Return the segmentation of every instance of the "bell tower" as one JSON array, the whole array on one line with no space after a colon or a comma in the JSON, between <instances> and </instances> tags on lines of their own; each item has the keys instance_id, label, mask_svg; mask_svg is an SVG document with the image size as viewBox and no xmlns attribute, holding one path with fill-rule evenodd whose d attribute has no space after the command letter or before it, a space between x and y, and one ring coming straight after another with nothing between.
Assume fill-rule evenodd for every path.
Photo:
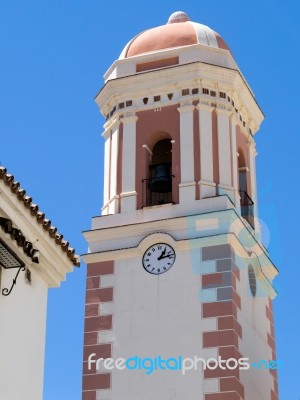
<instances>
[{"instance_id":1,"label":"bell tower","mask_svg":"<svg viewBox=\"0 0 300 400\"><path fill-rule=\"evenodd\" d=\"M226 42L209 27L192 21L184 12L176 12L169 17L168 24L144 31L129 42L104 76L105 83L95 99L106 120L103 136L105 145L104 170L104 195L102 215L93 218L91 230L84 232L90 251L82 257L87 262L87 278L83 375L83 400L165 399L206 400L277 400L278 396L272 302L276 294L271 282L278 273L261 241L257 202L255 159L255 136L264 117L254 95L237 65ZM247 368L241 368L242 359L247 361ZM184 360L185 372L178 360ZM166 363L162 369L161 358Z\"/></svg>"}]
</instances>

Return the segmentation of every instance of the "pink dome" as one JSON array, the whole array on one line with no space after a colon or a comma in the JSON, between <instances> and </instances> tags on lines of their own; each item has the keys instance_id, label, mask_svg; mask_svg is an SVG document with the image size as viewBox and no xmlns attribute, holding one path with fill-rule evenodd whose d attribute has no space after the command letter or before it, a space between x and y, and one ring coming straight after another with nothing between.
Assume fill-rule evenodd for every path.
<instances>
[{"instance_id":1,"label":"pink dome","mask_svg":"<svg viewBox=\"0 0 300 400\"><path fill-rule=\"evenodd\" d=\"M230 50L226 43L220 36L220 35L208 27L204 25L190 21L188 15L181 11L177 11L171 15L166 25L153 28L145 31L139 34L128 43L122 52L120 58L126 58L138 55L161 50L196 44L199 44L222 49Z\"/></svg>"}]
</instances>

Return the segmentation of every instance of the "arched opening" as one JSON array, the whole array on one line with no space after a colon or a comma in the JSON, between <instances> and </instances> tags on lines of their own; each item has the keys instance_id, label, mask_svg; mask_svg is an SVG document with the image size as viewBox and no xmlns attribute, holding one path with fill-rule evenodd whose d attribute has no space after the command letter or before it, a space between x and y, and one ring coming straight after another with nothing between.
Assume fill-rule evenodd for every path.
<instances>
[{"instance_id":1,"label":"arched opening","mask_svg":"<svg viewBox=\"0 0 300 400\"><path fill-rule=\"evenodd\" d=\"M144 205L149 206L165 204L172 202L172 143L170 139L166 138L158 141L154 144L149 168L149 179L143 179Z\"/></svg>"},{"instance_id":2,"label":"arched opening","mask_svg":"<svg viewBox=\"0 0 300 400\"><path fill-rule=\"evenodd\" d=\"M171 140L169 139L163 139L159 141L154 145L153 149L152 160L152 164L154 165L166 163L164 164L170 164L171 166L172 160L172 147Z\"/></svg>"},{"instance_id":3,"label":"arched opening","mask_svg":"<svg viewBox=\"0 0 300 400\"><path fill-rule=\"evenodd\" d=\"M251 293L254 298L256 295L257 289L256 276L255 271L252 265L250 263L248 266L248 279Z\"/></svg>"},{"instance_id":4,"label":"arched opening","mask_svg":"<svg viewBox=\"0 0 300 400\"><path fill-rule=\"evenodd\" d=\"M246 192L247 194L247 168L244 154L242 150L240 148L238 151L239 156L238 159L238 163L239 183L239 188L240 192Z\"/></svg>"},{"instance_id":5,"label":"arched opening","mask_svg":"<svg viewBox=\"0 0 300 400\"><path fill-rule=\"evenodd\" d=\"M240 199L241 211L241 215L247 220L250 225L254 228L254 204L249 194L249 190L247 180L248 182L248 172L249 170L246 164L245 156L243 150L239 148L238 151L239 156L238 159L238 179Z\"/></svg>"}]
</instances>

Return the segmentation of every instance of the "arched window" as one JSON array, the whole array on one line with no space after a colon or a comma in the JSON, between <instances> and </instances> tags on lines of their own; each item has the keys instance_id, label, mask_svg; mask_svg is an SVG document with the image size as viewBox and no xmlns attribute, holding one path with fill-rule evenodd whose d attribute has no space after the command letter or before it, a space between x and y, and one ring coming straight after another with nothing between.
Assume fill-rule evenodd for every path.
<instances>
[{"instance_id":1,"label":"arched window","mask_svg":"<svg viewBox=\"0 0 300 400\"><path fill-rule=\"evenodd\" d=\"M238 166L239 184L239 188L240 192L248 192L247 187L247 168L244 154L242 150L240 148L238 151L239 156L238 159Z\"/></svg>"},{"instance_id":2,"label":"arched window","mask_svg":"<svg viewBox=\"0 0 300 400\"><path fill-rule=\"evenodd\" d=\"M239 149L238 152L239 155L238 160L238 178L240 199L241 211L241 215L247 220L250 225L254 228L254 204L249 194L249 190L247 182L248 168L246 164L246 160L242 149Z\"/></svg>"},{"instance_id":3,"label":"arched window","mask_svg":"<svg viewBox=\"0 0 300 400\"><path fill-rule=\"evenodd\" d=\"M152 163L153 165L164 164L169 164L171 167L172 159L172 147L171 140L169 139L164 139L160 140L154 145L153 150L152 159Z\"/></svg>"},{"instance_id":4,"label":"arched window","mask_svg":"<svg viewBox=\"0 0 300 400\"><path fill-rule=\"evenodd\" d=\"M251 292L253 297L257 296L256 295L257 289L256 276L255 271L252 265L250 263L248 266L248 278L250 289Z\"/></svg>"},{"instance_id":5,"label":"arched window","mask_svg":"<svg viewBox=\"0 0 300 400\"><path fill-rule=\"evenodd\" d=\"M146 194L144 201L144 205L150 206L164 204L173 202L172 201L172 144L170 139L160 139L153 147L151 161L149 166L150 174L150 178L144 181L144 190Z\"/></svg>"}]
</instances>

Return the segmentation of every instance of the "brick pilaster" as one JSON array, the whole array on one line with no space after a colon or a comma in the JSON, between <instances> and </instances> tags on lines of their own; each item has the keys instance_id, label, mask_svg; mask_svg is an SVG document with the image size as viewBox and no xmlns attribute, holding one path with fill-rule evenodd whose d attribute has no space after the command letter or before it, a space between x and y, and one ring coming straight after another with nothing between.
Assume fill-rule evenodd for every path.
<instances>
[{"instance_id":1,"label":"brick pilaster","mask_svg":"<svg viewBox=\"0 0 300 400\"><path fill-rule=\"evenodd\" d=\"M107 340L101 339L101 335L111 331L113 323L113 316L111 312L112 307L106 307L110 312L105 312L105 305L112 304L113 298L113 287L106 284L114 273L114 261L103 262L88 264L87 269L85 314L84 335L83 375L82 400L100 400L105 390L105 399L110 398L109 394L111 387L111 373L107 373L96 369L96 364L92 364L92 368L89 370L87 361L90 354L95 353L94 359L103 358L110 358L112 354L112 343Z\"/></svg>"},{"instance_id":2,"label":"brick pilaster","mask_svg":"<svg viewBox=\"0 0 300 400\"><path fill-rule=\"evenodd\" d=\"M217 319L217 329L214 331L209 331L203 332L203 348L218 348L218 354L223 360L234 359L236 360L242 357L239 351L239 341L242 337L242 328L238 321L238 310L241 310L241 299L237 289L237 280L240 280L240 273L235 264L235 255L230 245L226 245L211 246L202 248L202 259L203 267L207 261L211 267L208 273L204 267L201 282L202 318L211 318L213 317ZM204 380L211 379L217 379L219 391L215 393L205 393L205 400L244 400L244 388L240 380L240 376L239 369L223 369L218 367L212 370L208 369L204 370Z\"/></svg>"}]
</instances>

